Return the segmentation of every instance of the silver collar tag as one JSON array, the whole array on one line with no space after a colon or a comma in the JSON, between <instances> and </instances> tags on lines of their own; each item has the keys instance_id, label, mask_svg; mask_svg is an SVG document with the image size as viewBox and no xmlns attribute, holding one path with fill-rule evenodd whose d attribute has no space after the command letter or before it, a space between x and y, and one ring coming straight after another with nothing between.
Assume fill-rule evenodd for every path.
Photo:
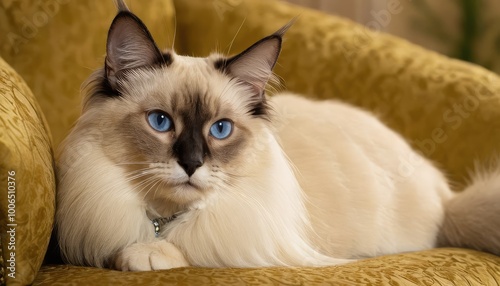
<instances>
[{"instance_id":1,"label":"silver collar tag","mask_svg":"<svg viewBox=\"0 0 500 286\"><path fill-rule=\"evenodd\" d=\"M164 218L156 218L151 220L152 223L154 228L155 237L157 237L160 235L161 229L162 227L176 219L178 214L175 214L170 217Z\"/></svg>"}]
</instances>

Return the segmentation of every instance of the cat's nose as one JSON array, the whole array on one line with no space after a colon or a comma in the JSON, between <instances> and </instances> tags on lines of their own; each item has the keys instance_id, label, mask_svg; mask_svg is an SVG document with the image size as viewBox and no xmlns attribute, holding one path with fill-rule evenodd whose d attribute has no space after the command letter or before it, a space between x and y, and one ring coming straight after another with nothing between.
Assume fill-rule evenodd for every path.
<instances>
[{"instance_id":1,"label":"cat's nose","mask_svg":"<svg viewBox=\"0 0 500 286\"><path fill-rule=\"evenodd\" d=\"M178 161L178 163L184 170L189 177L190 177L195 173L196 169L202 166L203 162L199 160L181 160L183 161Z\"/></svg>"}]
</instances>

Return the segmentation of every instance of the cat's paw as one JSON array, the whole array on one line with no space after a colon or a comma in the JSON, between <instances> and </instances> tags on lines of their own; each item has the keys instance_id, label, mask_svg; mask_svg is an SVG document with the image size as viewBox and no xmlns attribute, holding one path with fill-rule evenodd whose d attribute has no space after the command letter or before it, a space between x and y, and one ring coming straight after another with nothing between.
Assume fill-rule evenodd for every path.
<instances>
[{"instance_id":1,"label":"cat's paw","mask_svg":"<svg viewBox=\"0 0 500 286\"><path fill-rule=\"evenodd\" d=\"M189 266L188 262L178 248L171 243L163 240L150 243L136 243L127 247L119 253L115 262L115 266L118 270L127 271L146 271L168 269Z\"/></svg>"}]
</instances>

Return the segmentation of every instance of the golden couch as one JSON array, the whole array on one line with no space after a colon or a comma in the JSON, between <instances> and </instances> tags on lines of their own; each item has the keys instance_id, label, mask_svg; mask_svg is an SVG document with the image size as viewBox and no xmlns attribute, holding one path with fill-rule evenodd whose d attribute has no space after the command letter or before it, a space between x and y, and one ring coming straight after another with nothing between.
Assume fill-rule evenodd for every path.
<instances>
[{"instance_id":1,"label":"golden couch","mask_svg":"<svg viewBox=\"0 0 500 286\"><path fill-rule=\"evenodd\" d=\"M439 249L375 258L347 265L322 268L211 269L187 268L141 273L125 273L104 269L63 265L42 265L53 223L55 200L53 149L63 138L79 114L79 84L96 68L102 65L107 29L116 11L111 2L58 0L39 2L21 0L0 2L0 69L0 211L2 281L14 285L111 284L124 285L133 284L150 285L156 282L200 285L219 284L355 285L360 284L419 285L497 285L500 281L500 258L486 253L461 249ZM148 25L160 46L171 47L176 22L175 49L182 54L204 56L215 48L222 52L237 52L263 36L271 33L295 16L300 15L297 22L286 35L283 52L276 70L285 88L319 98L338 98L371 110L445 170L458 189L468 180L468 172L475 161L486 162L498 153L500 133L500 77L479 67L444 57L393 37L372 32L346 20L272 0L153 0L142 3L136 0L129 5ZM9 223L15 223L15 279L9 277L11 262ZM9 206L7 193L9 177L15 177L16 203ZM402 158L401 172L409 174L416 163L411 158ZM9 215L15 209L14 221L8 221Z\"/></svg>"}]
</instances>

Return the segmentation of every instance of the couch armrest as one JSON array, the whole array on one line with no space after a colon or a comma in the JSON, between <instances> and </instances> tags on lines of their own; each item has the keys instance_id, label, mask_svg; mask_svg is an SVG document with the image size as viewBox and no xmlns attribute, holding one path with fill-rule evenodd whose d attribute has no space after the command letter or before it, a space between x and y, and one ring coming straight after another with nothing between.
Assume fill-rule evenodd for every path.
<instances>
[{"instance_id":1,"label":"couch armrest","mask_svg":"<svg viewBox=\"0 0 500 286\"><path fill-rule=\"evenodd\" d=\"M3 259L4 279L7 285L30 285L35 278L42 263L48 244L53 224L55 208L55 190L54 165L51 147L50 133L40 108L33 95L23 80L0 57L0 207L0 231Z\"/></svg>"},{"instance_id":2,"label":"couch armrest","mask_svg":"<svg viewBox=\"0 0 500 286\"><path fill-rule=\"evenodd\" d=\"M371 31L362 26L340 18L279 1L263 0L219 0L215 1L195 0L189 1L175 0L178 33L177 48L180 53L203 56L217 48L220 52L227 52L234 37L230 53L237 53L262 37L275 31L295 16L299 16L298 20L286 34L282 53L275 71L282 78L286 89L318 98L338 98L374 112L391 127L407 138L414 146L439 164L455 182L464 182L475 160L486 161L500 153L500 79L496 74L477 66L445 57L424 49L392 36ZM401 158L401 175L407 174L419 165L410 158Z\"/></svg>"}]
</instances>

